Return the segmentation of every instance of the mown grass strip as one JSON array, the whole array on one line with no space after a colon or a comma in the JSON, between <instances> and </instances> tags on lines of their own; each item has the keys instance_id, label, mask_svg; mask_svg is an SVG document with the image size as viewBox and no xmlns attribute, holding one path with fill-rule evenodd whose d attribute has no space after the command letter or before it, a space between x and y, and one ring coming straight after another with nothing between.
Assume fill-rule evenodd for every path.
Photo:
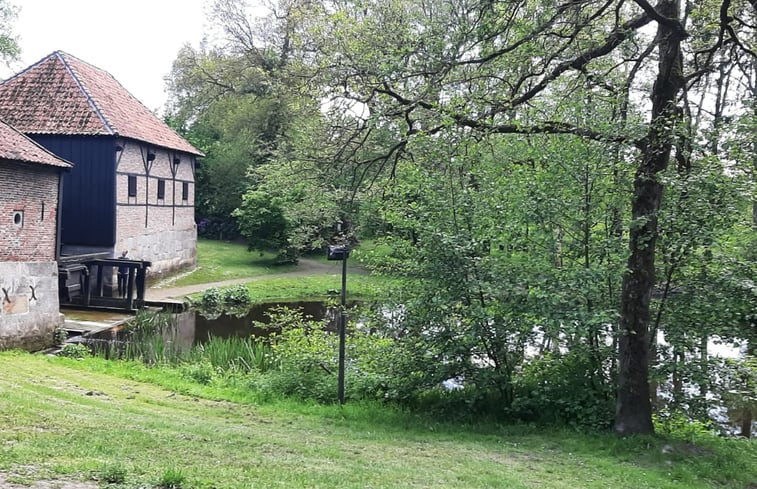
<instances>
[{"instance_id":1,"label":"mown grass strip","mask_svg":"<svg viewBox=\"0 0 757 489\"><path fill-rule=\"evenodd\" d=\"M183 276L171 283L171 287L177 287L251 277L262 275L281 273L297 270L295 265L277 264L275 254L268 252L249 251L246 245L240 243L202 239L198 239L197 246L197 268L190 273Z\"/></svg>"},{"instance_id":2,"label":"mown grass strip","mask_svg":"<svg viewBox=\"0 0 757 489\"><path fill-rule=\"evenodd\" d=\"M692 445L656 438L620 439L608 434L585 435L568 431L487 425L455 426L373 405L317 406L285 402L256 406L239 389L193 385L175 372L95 359L79 361L9 353L0 355L0 469L7 471L20 466L35 466L41 474L66 474L84 478L104 470L123 469L127 487L158 482L164 475L178 470L189 488L311 487L518 488L709 488L713 487L746 488L757 474L752 462L757 454L754 442L711 439ZM662 446L672 443L672 453L663 453ZM165 387L132 379L141 379L161 383Z\"/></svg>"}]
</instances>

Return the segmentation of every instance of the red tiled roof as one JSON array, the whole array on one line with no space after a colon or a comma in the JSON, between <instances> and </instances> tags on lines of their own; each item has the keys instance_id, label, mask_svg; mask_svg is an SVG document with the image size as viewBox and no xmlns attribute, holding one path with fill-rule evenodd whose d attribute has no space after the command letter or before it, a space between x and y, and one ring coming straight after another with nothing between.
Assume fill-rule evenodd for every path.
<instances>
[{"instance_id":1,"label":"red tiled roof","mask_svg":"<svg viewBox=\"0 0 757 489\"><path fill-rule=\"evenodd\" d=\"M202 156L203 154L175 132L151 112L108 73L64 52L56 51L13 77L0 84L0 117L25 134L92 135L112 135L130 138L167 148Z\"/></svg>"},{"instance_id":2,"label":"red tiled roof","mask_svg":"<svg viewBox=\"0 0 757 489\"><path fill-rule=\"evenodd\" d=\"M0 159L33 163L64 168L72 168L70 163L56 156L45 149L4 122L0 121Z\"/></svg>"}]
</instances>

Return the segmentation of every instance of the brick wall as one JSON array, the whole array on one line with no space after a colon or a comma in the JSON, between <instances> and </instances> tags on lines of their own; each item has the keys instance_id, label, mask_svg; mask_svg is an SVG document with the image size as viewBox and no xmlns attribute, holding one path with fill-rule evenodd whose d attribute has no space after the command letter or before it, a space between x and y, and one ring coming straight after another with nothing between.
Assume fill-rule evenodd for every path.
<instances>
[{"instance_id":1,"label":"brick wall","mask_svg":"<svg viewBox=\"0 0 757 489\"><path fill-rule=\"evenodd\" d=\"M39 165L30 165L0 161L0 349L17 348L36 350L49 346L53 339L53 332L60 324L57 273L57 265L55 261L55 241L59 170ZM13 218L20 215L17 221Z\"/></svg>"},{"instance_id":2,"label":"brick wall","mask_svg":"<svg viewBox=\"0 0 757 489\"><path fill-rule=\"evenodd\" d=\"M147 260L153 262L148 274L153 277L185 267L194 266L196 261L196 228L194 220L194 190L193 157L185 153L177 153L154 147L148 149L155 154L148 178L145 172L144 157L147 153L147 145L131 140L118 141L123 148L117 168L116 180L117 198L117 235L114 253L119 254L121 250L128 250L130 258ZM129 196L129 176L136 176L136 196ZM174 177L171 170L171 162L174 157L181 159ZM163 199L158 199L159 181L163 181ZM184 183L187 187L186 201L183 197Z\"/></svg>"},{"instance_id":3,"label":"brick wall","mask_svg":"<svg viewBox=\"0 0 757 489\"><path fill-rule=\"evenodd\" d=\"M55 259L55 246L59 170L41 165L29 165L18 163L0 162L0 261L51 261Z\"/></svg>"}]
</instances>

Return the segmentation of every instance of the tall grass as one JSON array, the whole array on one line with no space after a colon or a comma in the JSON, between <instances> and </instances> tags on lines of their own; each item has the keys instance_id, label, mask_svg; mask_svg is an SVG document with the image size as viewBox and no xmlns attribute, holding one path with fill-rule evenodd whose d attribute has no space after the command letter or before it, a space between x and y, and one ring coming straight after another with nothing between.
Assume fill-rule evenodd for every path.
<instances>
[{"instance_id":1,"label":"tall grass","mask_svg":"<svg viewBox=\"0 0 757 489\"><path fill-rule=\"evenodd\" d=\"M249 372L254 370L265 372L275 367L275 361L270 346L252 337L242 338L234 337L230 338L210 337L207 342L194 346L188 356L187 361L191 363L208 362L217 370L240 372Z\"/></svg>"},{"instance_id":2,"label":"tall grass","mask_svg":"<svg viewBox=\"0 0 757 489\"><path fill-rule=\"evenodd\" d=\"M128 322L118 334L118 339L111 341L98 340L92 347L97 355L107 359L115 359L139 361L148 365L162 364L167 365L208 364L216 371L233 372L268 371L276 366L270 346L262 341L252 337L242 338L234 337L230 338L210 337L207 342L195 345L190 348L182 347L176 339L178 333L175 318L172 314L144 310L138 312L134 319Z\"/></svg>"}]
</instances>

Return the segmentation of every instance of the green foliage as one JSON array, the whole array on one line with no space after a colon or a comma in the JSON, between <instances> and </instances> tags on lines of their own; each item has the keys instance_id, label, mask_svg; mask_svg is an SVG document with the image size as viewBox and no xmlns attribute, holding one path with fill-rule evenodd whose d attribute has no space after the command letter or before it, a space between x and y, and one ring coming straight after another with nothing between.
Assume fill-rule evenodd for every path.
<instances>
[{"instance_id":1,"label":"green foliage","mask_svg":"<svg viewBox=\"0 0 757 489\"><path fill-rule=\"evenodd\" d=\"M218 315L223 312L232 313L245 313L251 304L251 298L247 287L243 285L220 288L211 287L203 291L197 304L203 312L212 315Z\"/></svg>"},{"instance_id":2,"label":"green foliage","mask_svg":"<svg viewBox=\"0 0 757 489\"><path fill-rule=\"evenodd\" d=\"M201 377L207 381L211 380L212 376L211 371L222 372L239 372L248 373L253 371L260 372L265 372L274 368L276 363L270 347L261 340L254 338L237 338L233 337L227 338L211 337L205 342L194 346L186 359L192 369L197 368L197 376ZM191 372L189 376L195 376Z\"/></svg>"},{"instance_id":3,"label":"green foliage","mask_svg":"<svg viewBox=\"0 0 757 489\"><path fill-rule=\"evenodd\" d=\"M93 473L92 478L98 481L102 484L125 484L128 470L120 465L106 465L97 470Z\"/></svg>"},{"instance_id":4,"label":"green foliage","mask_svg":"<svg viewBox=\"0 0 757 489\"><path fill-rule=\"evenodd\" d=\"M211 287L202 292L200 297L199 304L203 309L210 310L217 310L221 308L223 304L223 301L221 289L215 287Z\"/></svg>"},{"instance_id":5,"label":"green foliage","mask_svg":"<svg viewBox=\"0 0 757 489\"><path fill-rule=\"evenodd\" d=\"M201 356L203 355L199 354L189 362L180 366L180 372L183 377L199 384L206 385L212 382L216 375L216 371L210 361L209 361Z\"/></svg>"},{"instance_id":6,"label":"green foliage","mask_svg":"<svg viewBox=\"0 0 757 489\"><path fill-rule=\"evenodd\" d=\"M18 59L21 51L18 43L18 39L13 30L13 24L17 18L18 12L18 8L8 0L0 0L0 58L6 65Z\"/></svg>"},{"instance_id":7,"label":"green foliage","mask_svg":"<svg viewBox=\"0 0 757 489\"><path fill-rule=\"evenodd\" d=\"M576 349L564 355L546 353L525 363L515 380L515 398L510 410L513 415L522 420L542 423L567 425L596 430L607 430L612 424L614 412L614 388L610 379L603 378L604 369L597 369L597 365L592 362L590 354Z\"/></svg>"},{"instance_id":8,"label":"green foliage","mask_svg":"<svg viewBox=\"0 0 757 489\"><path fill-rule=\"evenodd\" d=\"M53 345L62 345L68 338L68 334L66 330L62 328L56 328L53 332Z\"/></svg>"},{"instance_id":9,"label":"green foliage","mask_svg":"<svg viewBox=\"0 0 757 489\"><path fill-rule=\"evenodd\" d=\"M241 205L231 214L237 219L241 235L247 239L250 249L268 249L283 250L279 253L286 256L288 244L288 223L285 218L281 200L259 190L250 190L243 195Z\"/></svg>"},{"instance_id":10,"label":"green foliage","mask_svg":"<svg viewBox=\"0 0 757 489\"><path fill-rule=\"evenodd\" d=\"M222 289L222 302L225 308L236 309L246 307L250 305L251 299L247 288L243 284Z\"/></svg>"},{"instance_id":11,"label":"green foliage","mask_svg":"<svg viewBox=\"0 0 757 489\"><path fill-rule=\"evenodd\" d=\"M70 343L65 345L64 345L59 354L61 356L79 359L87 357L91 355L90 347L80 343Z\"/></svg>"},{"instance_id":12,"label":"green foliage","mask_svg":"<svg viewBox=\"0 0 757 489\"><path fill-rule=\"evenodd\" d=\"M172 314L165 312L158 312L144 309L137 312L134 318L126 323L121 329L119 337L123 343L123 347L115 352L108 351L104 352L109 356L115 355L119 358L131 360L138 360L148 364L157 364L169 362L176 358L181 356L182 352L180 347L174 339L176 332L175 320Z\"/></svg>"},{"instance_id":13,"label":"green foliage","mask_svg":"<svg viewBox=\"0 0 757 489\"><path fill-rule=\"evenodd\" d=\"M167 469L162 475L157 483L157 487L161 489L182 489L186 481L186 477L183 472L179 469Z\"/></svg>"},{"instance_id":14,"label":"green foliage","mask_svg":"<svg viewBox=\"0 0 757 489\"><path fill-rule=\"evenodd\" d=\"M656 431L661 434L693 442L706 436L711 433L711 428L705 423L701 421L688 418L681 413L678 412L665 415L656 414L653 419Z\"/></svg>"},{"instance_id":15,"label":"green foliage","mask_svg":"<svg viewBox=\"0 0 757 489\"><path fill-rule=\"evenodd\" d=\"M271 325L282 331L271 338L271 355L275 360L275 369L269 370L267 375L253 380L253 386L275 397L290 397L328 402L336 401L336 383L338 364L338 336L327 328L324 321L314 321L310 318L302 315L301 311L287 308L281 308L271 313ZM345 377L346 397L353 400L385 400L392 389L391 385L393 381L401 382L401 378L390 376L392 366L400 357L395 341L358 329L350 329L346 346Z\"/></svg>"}]
</instances>

